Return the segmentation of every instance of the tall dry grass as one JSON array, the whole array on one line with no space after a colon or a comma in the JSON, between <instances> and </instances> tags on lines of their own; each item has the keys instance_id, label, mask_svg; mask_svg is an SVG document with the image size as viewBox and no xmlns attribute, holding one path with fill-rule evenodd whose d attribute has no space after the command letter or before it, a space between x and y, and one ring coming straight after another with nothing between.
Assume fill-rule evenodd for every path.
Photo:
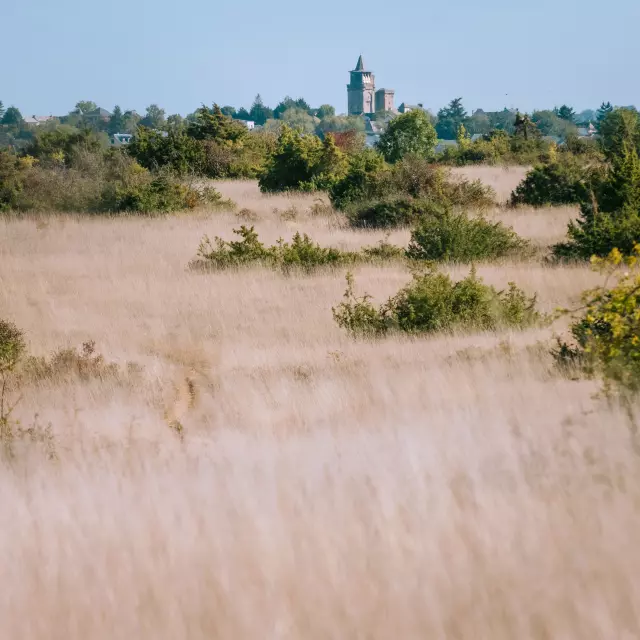
<instances>
[{"instance_id":1,"label":"tall dry grass","mask_svg":"<svg viewBox=\"0 0 640 640\"><path fill-rule=\"evenodd\" d=\"M0 463L0 637L32 640L223 638L530 638L640 638L637 543L640 467L626 414L596 398L597 382L567 380L554 369L547 348L557 326L514 333L352 342L334 324L330 313L345 288L342 271L292 277L257 269L202 275L186 270L203 233L229 236L235 213L150 220L58 217L0 222L0 313L26 330L31 352L41 355L94 338L108 361L143 365L142 374L108 381L47 379L27 386L17 417L28 423L36 412L54 428L60 460L52 464L29 445L10 463ZM312 198L261 198L251 183L222 184L222 191L259 213L258 230L269 240L303 229L321 243L351 247L374 243L383 235L346 230L330 218L311 215ZM597 279L588 269L518 262L479 266L480 274L496 286L514 280L530 293L537 291L544 310L571 303ZM398 266L356 268L356 286L383 300L411 277ZM557 236L569 212L546 210L529 219L524 212L499 213L541 242ZM295 221L273 212L293 204L300 210ZM168 426L175 420L184 425L184 443Z\"/></svg>"}]
</instances>

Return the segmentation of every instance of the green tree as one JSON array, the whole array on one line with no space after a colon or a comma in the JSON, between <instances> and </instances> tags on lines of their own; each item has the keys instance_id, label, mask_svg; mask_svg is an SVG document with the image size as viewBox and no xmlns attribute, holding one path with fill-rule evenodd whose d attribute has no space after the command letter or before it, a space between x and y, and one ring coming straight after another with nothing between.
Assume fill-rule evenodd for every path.
<instances>
[{"instance_id":1,"label":"green tree","mask_svg":"<svg viewBox=\"0 0 640 640\"><path fill-rule=\"evenodd\" d=\"M526 141L535 138L539 133L538 129L532 121L530 116L527 114L522 114L517 112L514 123L515 133L516 137L521 137Z\"/></svg>"},{"instance_id":2,"label":"green tree","mask_svg":"<svg viewBox=\"0 0 640 640\"><path fill-rule=\"evenodd\" d=\"M437 140L437 134L427 114L419 108L401 115L391 121L380 138L377 147L387 161L393 163L399 161L405 156L411 154L425 158L432 157Z\"/></svg>"},{"instance_id":3,"label":"green tree","mask_svg":"<svg viewBox=\"0 0 640 640\"><path fill-rule=\"evenodd\" d=\"M173 131L177 131L183 129L185 125L185 119L179 114L173 114L167 117L167 129Z\"/></svg>"},{"instance_id":4,"label":"green tree","mask_svg":"<svg viewBox=\"0 0 640 640\"><path fill-rule=\"evenodd\" d=\"M559 118L566 121L573 123L576 115L574 109L567 105L563 105L559 108L554 109L554 111Z\"/></svg>"},{"instance_id":5,"label":"green tree","mask_svg":"<svg viewBox=\"0 0 640 640\"><path fill-rule=\"evenodd\" d=\"M497 130L504 131L511 135L515 134L514 121L515 112L505 107L502 111L492 112L487 114L490 121L492 130Z\"/></svg>"},{"instance_id":6,"label":"green tree","mask_svg":"<svg viewBox=\"0 0 640 640\"><path fill-rule=\"evenodd\" d=\"M23 122L23 118L21 112L14 106L10 106L5 112L0 123L0 124L8 126L14 128L19 128Z\"/></svg>"},{"instance_id":7,"label":"green tree","mask_svg":"<svg viewBox=\"0 0 640 640\"><path fill-rule=\"evenodd\" d=\"M607 112L599 122L599 129L602 148L608 160L612 160L619 156L623 153L625 145L640 147L640 118L638 114L635 110L624 108L612 110Z\"/></svg>"},{"instance_id":8,"label":"green tree","mask_svg":"<svg viewBox=\"0 0 640 640\"><path fill-rule=\"evenodd\" d=\"M477 110L473 115L466 119L465 126L470 134L488 134L492 129L491 119L488 114L487 114L481 110Z\"/></svg>"},{"instance_id":9,"label":"green tree","mask_svg":"<svg viewBox=\"0 0 640 640\"><path fill-rule=\"evenodd\" d=\"M532 122L536 125L542 135L565 138L570 135L577 133L577 127L571 122L560 117L555 111L550 110L534 111L531 117Z\"/></svg>"},{"instance_id":10,"label":"green tree","mask_svg":"<svg viewBox=\"0 0 640 640\"><path fill-rule=\"evenodd\" d=\"M437 115L438 119L436 129L439 139L455 140L459 126L465 122L467 115L462 103L462 97L451 100L448 106L439 110Z\"/></svg>"},{"instance_id":11,"label":"green tree","mask_svg":"<svg viewBox=\"0 0 640 640\"><path fill-rule=\"evenodd\" d=\"M554 247L555 255L562 258L577 258L588 259L594 255L603 257L616 247L624 253L630 253L640 238L640 160L638 154L640 135L640 115L633 109L616 109L608 114L601 123L601 142L608 164L602 172L592 171L589 183L590 197L582 203L579 219L569 222L568 231L569 240Z\"/></svg>"},{"instance_id":12,"label":"green tree","mask_svg":"<svg viewBox=\"0 0 640 640\"><path fill-rule=\"evenodd\" d=\"M120 107L121 106L116 105L113 110L112 114L109 120L107 131L111 135L123 132L124 128L125 120L124 115Z\"/></svg>"},{"instance_id":13,"label":"green tree","mask_svg":"<svg viewBox=\"0 0 640 640\"><path fill-rule=\"evenodd\" d=\"M613 107L610 102L603 102L597 112L596 121L596 127L599 131L602 121L613 111Z\"/></svg>"},{"instance_id":14,"label":"green tree","mask_svg":"<svg viewBox=\"0 0 640 640\"><path fill-rule=\"evenodd\" d=\"M153 130L143 126L139 126L132 141L127 148L128 154L132 157L142 166L150 170L155 170L167 167L180 175L197 174L203 173L205 164L205 152L202 144L182 131L165 133L157 130Z\"/></svg>"},{"instance_id":15,"label":"green tree","mask_svg":"<svg viewBox=\"0 0 640 640\"><path fill-rule=\"evenodd\" d=\"M335 117L335 109L332 105L326 104L322 104L317 111L316 116L322 120L331 117Z\"/></svg>"},{"instance_id":16,"label":"green tree","mask_svg":"<svg viewBox=\"0 0 640 640\"><path fill-rule=\"evenodd\" d=\"M313 191L320 189L328 189L344 176L346 169L346 157L336 146L332 136L328 136L323 143L316 135L307 135L286 125L283 125L275 150L268 159L265 170L260 179L260 187L263 192L275 192L291 190Z\"/></svg>"},{"instance_id":17,"label":"green tree","mask_svg":"<svg viewBox=\"0 0 640 640\"><path fill-rule=\"evenodd\" d=\"M241 107L233 117L235 119L246 121L252 120L251 119L251 117L248 111L243 107Z\"/></svg>"},{"instance_id":18,"label":"green tree","mask_svg":"<svg viewBox=\"0 0 640 640\"><path fill-rule=\"evenodd\" d=\"M211 110L204 105L196 110L194 122L190 122L187 128L187 134L191 137L197 140L212 140L218 142L231 144L237 142L247 135L247 130L245 126L229 117L224 115L218 105L214 104Z\"/></svg>"},{"instance_id":19,"label":"green tree","mask_svg":"<svg viewBox=\"0 0 640 640\"><path fill-rule=\"evenodd\" d=\"M1 100L0 102L0 121L1 121L3 117L5 112L5 108Z\"/></svg>"},{"instance_id":20,"label":"green tree","mask_svg":"<svg viewBox=\"0 0 640 640\"><path fill-rule=\"evenodd\" d=\"M388 167L385 163L384 158L376 150L368 148L349 157L349 162L345 176L334 184L330 191L330 199L335 208L342 210L354 203L378 196L380 178Z\"/></svg>"},{"instance_id":21,"label":"green tree","mask_svg":"<svg viewBox=\"0 0 640 640\"><path fill-rule=\"evenodd\" d=\"M161 128L166 124L165 114L165 110L160 108L157 104L153 104L147 107L145 116L141 120L140 124L148 128L157 129Z\"/></svg>"},{"instance_id":22,"label":"green tree","mask_svg":"<svg viewBox=\"0 0 640 640\"><path fill-rule=\"evenodd\" d=\"M464 125L465 124L460 124L456 135L456 139L459 149L463 151L469 147L471 143L471 139Z\"/></svg>"},{"instance_id":23,"label":"green tree","mask_svg":"<svg viewBox=\"0 0 640 640\"><path fill-rule=\"evenodd\" d=\"M327 133L336 133L348 131L364 132L365 128L365 124L363 118L356 116L328 116L322 119L321 119L316 128L316 132L320 137L324 137Z\"/></svg>"},{"instance_id":24,"label":"green tree","mask_svg":"<svg viewBox=\"0 0 640 640\"><path fill-rule=\"evenodd\" d=\"M254 121L258 125L262 126L269 119L273 118L273 110L265 106L259 93L257 94L249 112L250 120Z\"/></svg>"},{"instance_id":25,"label":"green tree","mask_svg":"<svg viewBox=\"0 0 640 640\"><path fill-rule=\"evenodd\" d=\"M315 133L316 128L319 123L318 119L312 116L304 109L298 107L294 107L285 111L281 116L281 120L290 127L307 134L311 134Z\"/></svg>"},{"instance_id":26,"label":"green tree","mask_svg":"<svg viewBox=\"0 0 640 640\"><path fill-rule=\"evenodd\" d=\"M597 118L597 111L590 109L585 109L576 115L575 121L582 126L586 126L590 123L596 122Z\"/></svg>"},{"instance_id":27,"label":"green tree","mask_svg":"<svg viewBox=\"0 0 640 640\"><path fill-rule=\"evenodd\" d=\"M75 106L75 113L81 115L85 115L88 113L97 109L97 104L92 101L83 100L78 102Z\"/></svg>"},{"instance_id":28,"label":"green tree","mask_svg":"<svg viewBox=\"0 0 640 640\"><path fill-rule=\"evenodd\" d=\"M224 106L221 108L221 112L225 115L233 118L236 117L236 109L232 106L230 106L226 105L228 106Z\"/></svg>"},{"instance_id":29,"label":"green tree","mask_svg":"<svg viewBox=\"0 0 640 640\"><path fill-rule=\"evenodd\" d=\"M309 104L302 98L298 98L296 101L289 96L286 96L276 107L273 112L273 118L282 118L285 112L291 109L300 109L306 112L310 115L311 110Z\"/></svg>"},{"instance_id":30,"label":"green tree","mask_svg":"<svg viewBox=\"0 0 640 640\"><path fill-rule=\"evenodd\" d=\"M123 118L123 129L125 133L135 133L137 127L141 119L141 117L134 111L129 110L124 113Z\"/></svg>"}]
</instances>

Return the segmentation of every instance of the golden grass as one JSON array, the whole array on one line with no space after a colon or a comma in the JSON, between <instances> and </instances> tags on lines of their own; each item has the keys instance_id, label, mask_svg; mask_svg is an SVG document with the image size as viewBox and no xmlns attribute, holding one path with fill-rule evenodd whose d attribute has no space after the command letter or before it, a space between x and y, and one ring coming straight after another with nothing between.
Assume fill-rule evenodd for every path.
<instances>
[{"instance_id":1,"label":"golden grass","mask_svg":"<svg viewBox=\"0 0 640 640\"><path fill-rule=\"evenodd\" d=\"M12 464L0 463L0 637L30 640L256 638L478 638L495 639L632 638L640 636L637 532L640 470L625 414L595 398L597 382L565 380L554 371L547 347L558 326L522 332L354 342L334 325L330 312L344 290L343 271L290 277L258 269L202 275L186 270L203 233L229 236L236 216L224 213L198 216L115 220L61 217L0 222L0 315L25 328L32 353L40 355L93 338L108 361L140 363L144 373L121 381L44 381L27 388L17 416L28 423L36 412L54 427L60 460L50 464L30 446ZM356 233L308 212L312 198L261 198L251 183L222 184L223 192L260 214L259 230L269 241L300 228L322 243L353 247L374 243L382 234ZM530 293L537 291L544 310L570 303L598 279L585 267L553 267L521 262L479 266L480 275L498 286L514 280ZM558 237L569 211L497 212L539 242ZM357 287L383 300L411 277L398 266L356 268ZM283 221L273 210L294 204L301 212L295 221ZM184 444L167 425L177 420L185 429Z\"/></svg>"}]
</instances>

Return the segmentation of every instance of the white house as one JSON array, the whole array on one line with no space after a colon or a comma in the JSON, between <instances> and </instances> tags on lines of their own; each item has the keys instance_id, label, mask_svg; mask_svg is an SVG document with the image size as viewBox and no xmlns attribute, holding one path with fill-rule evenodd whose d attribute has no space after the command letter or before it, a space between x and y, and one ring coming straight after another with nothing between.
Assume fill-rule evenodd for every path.
<instances>
[{"instance_id":1,"label":"white house","mask_svg":"<svg viewBox=\"0 0 640 640\"><path fill-rule=\"evenodd\" d=\"M133 135L128 133L117 133L112 136L111 142L112 146L116 146L116 147L128 145L133 137Z\"/></svg>"}]
</instances>

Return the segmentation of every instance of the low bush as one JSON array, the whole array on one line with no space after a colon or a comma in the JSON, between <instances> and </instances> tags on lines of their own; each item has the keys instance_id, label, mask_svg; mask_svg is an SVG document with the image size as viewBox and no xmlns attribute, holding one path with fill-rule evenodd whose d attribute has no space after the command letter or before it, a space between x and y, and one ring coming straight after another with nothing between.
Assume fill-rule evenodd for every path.
<instances>
[{"instance_id":1,"label":"low bush","mask_svg":"<svg viewBox=\"0 0 640 640\"><path fill-rule=\"evenodd\" d=\"M511 202L513 206L522 204L539 207L550 205L562 205L579 204L589 197L589 184L588 169L581 163L572 158L565 157L562 161L558 160L545 164L538 165L532 169L514 191L511 196Z\"/></svg>"},{"instance_id":2,"label":"low bush","mask_svg":"<svg viewBox=\"0 0 640 640\"><path fill-rule=\"evenodd\" d=\"M334 183L329 191L331 203L337 210L345 210L351 205L383 196L384 184L383 176L389 169L381 155L373 149L366 149L358 153L354 154L349 157L345 175Z\"/></svg>"},{"instance_id":3,"label":"low bush","mask_svg":"<svg viewBox=\"0 0 640 640\"><path fill-rule=\"evenodd\" d=\"M199 246L196 260L190 264L194 268L223 269L243 266L256 263L286 271L293 269L308 271L321 267L339 266L353 263L359 259L359 254L328 247L322 247L311 240L307 234L296 233L289 244L281 239L273 246L264 246L253 226L247 227L243 225L238 229L234 229L234 233L239 236L240 240L226 241L216 236L212 242L206 235Z\"/></svg>"},{"instance_id":4,"label":"low bush","mask_svg":"<svg viewBox=\"0 0 640 640\"><path fill-rule=\"evenodd\" d=\"M482 210L495 205L495 193L491 188L485 186L479 181L470 181L460 178L453 178L447 168L431 164L423 158L409 156L389 168L375 152L369 151L351 159L348 171L343 179L336 182L330 192L331 201L336 208L349 212L362 207L368 207L380 201L384 203L397 202L403 207L408 198L429 201L436 205L469 207Z\"/></svg>"},{"instance_id":5,"label":"low bush","mask_svg":"<svg viewBox=\"0 0 640 640\"><path fill-rule=\"evenodd\" d=\"M631 253L625 257L618 249L612 250L607 257L592 259L593 268L605 276L607 281L601 286L585 292L582 297L583 306L571 326L572 344L560 341L553 355L562 368L577 368L589 374L598 374L604 379L606 391L636 395L640 390L640 283L640 245L636 245Z\"/></svg>"},{"instance_id":6,"label":"low bush","mask_svg":"<svg viewBox=\"0 0 640 640\"><path fill-rule=\"evenodd\" d=\"M508 227L499 222L491 222L482 217L469 217L464 213L456 213L445 210L436 214L423 218L412 232L411 241L407 249L407 257L414 260L427 260L461 262L471 262L477 260L488 260L512 255L527 249L528 243Z\"/></svg>"},{"instance_id":7,"label":"low bush","mask_svg":"<svg viewBox=\"0 0 640 640\"><path fill-rule=\"evenodd\" d=\"M365 258L374 261L383 261L381 262L404 260L406 256L406 251L401 247L390 243L387 236L377 244L372 246L363 247L362 254Z\"/></svg>"},{"instance_id":8,"label":"low bush","mask_svg":"<svg viewBox=\"0 0 640 640\"><path fill-rule=\"evenodd\" d=\"M353 278L348 276L344 299L333 311L334 321L354 336L371 336L382 335L392 331L413 334L427 334L437 332L494 330L505 327L522 328L541 322L543 318L536 308L536 297L530 298L512 282L506 291L500 291L489 285L484 284L472 268L468 276L456 283L447 275L434 270L414 274L413 280L377 309L371 302L371 297L367 294L361 297L355 296Z\"/></svg>"},{"instance_id":9,"label":"low bush","mask_svg":"<svg viewBox=\"0 0 640 640\"><path fill-rule=\"evenodd\" d=\"M81 349L70 348L58 350L48 358L31 356L25 359L17 373L20 384L33 383L39 383L44 381L55 382L62 382L68 380L79 380L83 381L96 380L117 382L125 379L125 372L115 363L106 361L103 355L97 353L94 340L83 343ZM127 367L126 374L131 374L141 371L140 367L130 363Z\"/></svg>"},{"instance_id":10,"label":"low bush","mask_svg":"<svg viewBox=\"0 0 640 640\"><path fill-rule=\"evenodd\" d=\"M230 207L233 203L223 200L219 193L213 189L186 185L167 172L151 173L118 150L105 152L99 150L73 149L67 152L70 160L63 162L47 157L41 162L31 157L17 158L5 153L0 153L0 210L29 211L56 211L102 213L133 212L143 213L166 212L204 207Z\"/></svg>"},{"instance_id":11,"label":"low bush","mask_svg":"<svg viewBox=\"0 0 640 640\"><path fill-rule=\"evenodd\" d=\"M553 143L535 136L525 139L521 136L509 135L505 130L494 130L473 141L468 139L457 146L447 147L437 158L439 163L458 166L480 164L529 165L539 163L547 157L553 147Z\"/></svg>"},{"instance_id":12,"label":"low bush","mask_svg":"<svg viewBox=\"0 0 640 640\"><path fill-rule=\"evenodd\" d=\"M381 200L370 202L364 202L347 210L347 217L351 226L358 228L366 228L377 229L405 227L415 224L420 220L443 212L443 207L430 201L417 199L405 196L391 196Z\"/></svg>"}]
</instances>

